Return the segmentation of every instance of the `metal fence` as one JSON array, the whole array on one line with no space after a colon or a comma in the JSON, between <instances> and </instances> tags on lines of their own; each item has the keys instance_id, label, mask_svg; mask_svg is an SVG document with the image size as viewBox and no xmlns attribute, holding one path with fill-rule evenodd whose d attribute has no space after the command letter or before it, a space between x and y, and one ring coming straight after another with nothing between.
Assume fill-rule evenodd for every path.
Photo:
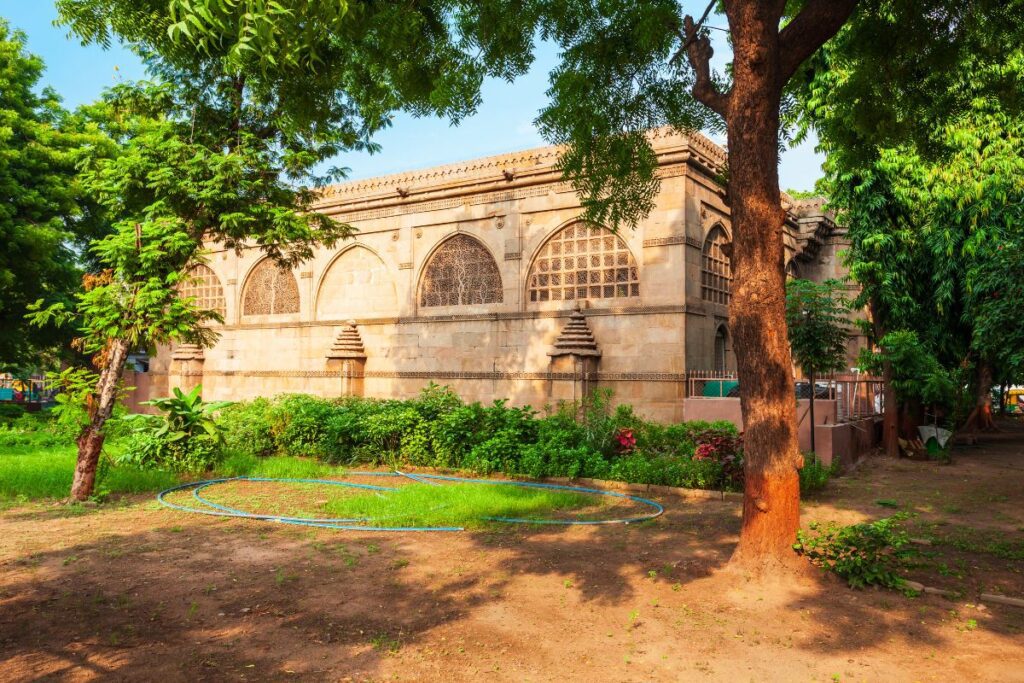
<instances>
[{"instance_id":1,"label":"metal fence","mask_svg":"<svg viewBox=\"0 0 1024 683\"><path fill-rule=\"evenodd\" d=\"M736 396L734 389L738 387L738 378L736 372L723 372L711 370L687 370L686 375L686 391L685 396L689 398L708 397L728 397L731 391Z\"/></svg>"},{"instance_id":2,"label":"metal fence","mask_svg":"<svg viewBox=\"0 0 1024 683\"><path fill-rule=\"evenodd\" d=\"M850 421L882 414L884 410L884 383L881 379L859 375L839 375L822 378L815 381L814 394L817 399L835 400L837 405L837 420L841 422ZM735 372L723 372L711 370L689 370L686 374L686 398L701 398L738 397L739 378ZM806 379L794 379L798 396L802 398L810 398L811 392Z\"/></svg>"}]
</instances>

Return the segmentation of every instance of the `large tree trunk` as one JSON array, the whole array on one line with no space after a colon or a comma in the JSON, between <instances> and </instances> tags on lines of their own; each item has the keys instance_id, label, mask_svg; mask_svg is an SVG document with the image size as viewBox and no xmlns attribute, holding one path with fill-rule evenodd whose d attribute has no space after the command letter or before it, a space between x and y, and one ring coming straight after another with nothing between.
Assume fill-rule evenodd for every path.
<instances>
[{"instance_id":1,"label":"large tree trunk","mask_svg":"<svg viewBox=\"0 0 1024 683\"><path fill-rule=\"evenodd\" d=\"M744 428L745 480L742 532L730 564L749 574L762 574L771 566L805 567L791 550L799 524L799 469L803 460L799 452L791 354L786 330L783 232L785 218L778 181L778 142L781 92L787 81L807 58L838 31L855 7L857 0L808 0L801 11L781 30L779 26L786 0L723 0L733 46L732 85L728 92L720 91L710 73L711 43L699 26L714 6L710 4L699 23L686 16L683 28L684 46L695 74L692 95L726 120L729 156L729 199L732 215L733 245L733 281L730 323L734 335Z\"/></svg>"},{"instance_id":2,"label":"large tree trunk","mask_svg":"<svg viewBox=\"0 0 1024 683\"><path fill-rule=\"evenodd\" d=\"M106 353L106 363L101 370L97 387L97 402L90 416L90 423L77 438L78 456L70 495L73 500L84 501L92 495L96 481L97 468L105 437L103 430L105 424L112 414L117 400L117 389L121 374L125 365L129 349L128 342L116 338L109 343Z\"/></svg>"},{"instance_id":3,"label":"large tree trunk","mask_svg":"<svg viewBox=\"0 0 1024 683\"><path fill-rule=\"evenodd\" d=\"M774 3L740 2L730 4L729 19L734 44L733 85L728 110L729 191L733 237L733 279L730 325L735 341L744 429L745 485L741 539L730 562L756 571L773 564L791 564L795 558L792 547L799 525L799 468L803 465L797 438L797 421L791 354L786 331L783 232L785 213L781 206L778 176L779 81L778 16L769 5Z\"/></svg>"}]
</instances>

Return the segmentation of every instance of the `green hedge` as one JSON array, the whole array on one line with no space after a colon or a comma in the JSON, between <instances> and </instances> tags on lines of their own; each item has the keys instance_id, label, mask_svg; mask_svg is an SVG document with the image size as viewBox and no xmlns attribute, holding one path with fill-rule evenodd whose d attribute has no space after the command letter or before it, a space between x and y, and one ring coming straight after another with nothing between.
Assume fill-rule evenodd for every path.
<instances>
[{"instance_id":1,"label":"green hedge","mask_svg":"<svg viewBox=\"0 0 1024 683\"><path fill-rule=\"evenodd\" d=\"M537 477L587 477L697 488L735 490L742 487L741 446L734 426L728 422L689 422L665 425L641 419L625 404L612 409L609 392L600 391L582 405L567 404L543 416L531 408L509 407L504 400L489 405L463 402L451 389L431 384L413 400L342 399L330 400L304 395L287 395L238 403L223 410L220 417L228 449L243 453L311 456L332 464L401 466L410 465L469 471L481 475L496 473ZM705 444L698 455L696 446Z\"/></svg>"}]
</instances>

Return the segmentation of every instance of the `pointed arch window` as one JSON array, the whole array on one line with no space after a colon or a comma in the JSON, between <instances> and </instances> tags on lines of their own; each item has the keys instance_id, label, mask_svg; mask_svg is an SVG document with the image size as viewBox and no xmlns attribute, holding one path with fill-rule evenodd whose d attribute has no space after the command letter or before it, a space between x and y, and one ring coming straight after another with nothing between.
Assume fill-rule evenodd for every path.
<instances>
[{"instance_id":1,"label":"pointed arch window","mask_svg":"<svg viewBox=\"0 0 1024 683\"><path fill-rule=\"evenodd\" d=\"M728 235L720 225L716 225L708 234L703 246L702 253L701 291L702 299L717 304L728 305L730 301L731 287L731 268L730 259L723 247L729 243Z\"/></svg>"},{"instance_id":2,"label":"pointed arch window","mask_svg":"<svg viewBox=\"0 0 1024 683\"><path fill-rule=\"evenodd\" d=\"M725 374L727 367L727 342L728 338L725 326L719 326L716 332L714 343L714 369L717 374Z\"/></svg>"},{"instance_id":3,"label":"pointed arch window","mask_svg":"<svg viewBox=\"0 0 1024 683\"><path fill-rule=\"evenodd\" d=\"M457 234L446 240L431 256L425 268L421 283L419 300L421 307L473 305L478 304L499 303L503 301L503 292L500 274L497 264L486 247L478 240L466 234Z\"/></svg>"},{"instance_id":4,"label":"pointed arch window","mask_svg":"<svg viewBox=\"0 0 1024 683\"><path fill-rule=\"evenodd\" d=\"M248 276L243 291L242 313L244 316L299 313L299 293L297 281L291 271L280 267L267 257L259 263Z\"/></svg>"},{"instance_id":5,"label":"pointed arch window","mask_svg":"<svg viewBox=\"0 0 1024 683\"><path fill-rule=\"evenodd\" d=\"M603 227L576 223L556 232L542 247L533 262L528 279L528 294L530 302L623 298L638 297L640 293L638 267L625 242L617 235Z\"/></svg>"},{"instance_id":6,"label":"pointed arch window","mask_svg":"<svg viewBox=\"0 0 1024 683\"><path fill-rule=\"evenodd\" d=\"M193 298L197 308L216 312L223 318L226 314L226 307L224 293L220 280L214 271L205 264L198 264L189 270L186 277L182 282L179 291L182 298Z\"/></svg>"}]
</instances>

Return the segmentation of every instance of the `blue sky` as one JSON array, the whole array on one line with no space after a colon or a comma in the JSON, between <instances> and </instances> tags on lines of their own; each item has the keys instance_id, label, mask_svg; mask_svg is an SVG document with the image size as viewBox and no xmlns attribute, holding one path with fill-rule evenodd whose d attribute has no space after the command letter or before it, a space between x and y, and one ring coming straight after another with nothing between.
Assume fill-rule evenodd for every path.
<instances>
[{"instance_id":1,"label":"blue sky","mask_svg":"<svg viewBox=\"0 0 1024 683\"><path fill-rule=\"evenodd\" d=\"M531 123L546 100L547 74L557 61L554 47L543 46L530 72L511 84L497 80L489 80L483 88L483 102L477 113L453 127L445 120L398 115L392 128L381 133L376 140L384 147L378 154L351 153L337 160L337 164L351 168L350 178L357 179L518 150L545 144ZM70 108L94 100L102 90L120 79L141 78L145 72L138 59L127 50L117 47L105 50L97 46L84 47L74 38L68 38L66 30L51 25L57 13L49 0L0 0L0 15L27 34L29 50L43 58L46 64L44 82L57 90ZM784 153L780 169L782 189L811 189L820 174L821 156L815 153L811 141ZM719 53L725 52L724 45L718 48Z\"/></svg>"}]
</instances>

